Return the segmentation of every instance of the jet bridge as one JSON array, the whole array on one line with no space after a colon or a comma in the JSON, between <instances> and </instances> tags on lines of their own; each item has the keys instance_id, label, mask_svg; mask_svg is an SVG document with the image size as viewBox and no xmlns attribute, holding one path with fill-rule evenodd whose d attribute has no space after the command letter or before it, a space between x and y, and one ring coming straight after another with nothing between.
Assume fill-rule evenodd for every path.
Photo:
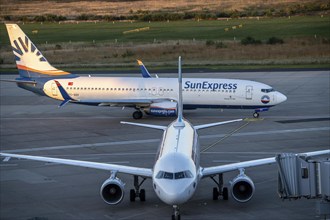
<instances>
[{"instance_id":1,"label":"jet bridge","mask_svg":"<svg viewBox=\"0 0 330 220\"><path fill-rule=\"evenodd\" d=\"M278 179L278 192L281 199L298 199L302 198L313 199L317 199L316 206L316 214L326 218L330 218L330 159L316 160L312 160L302 153L301 155L284 153L276 156L276 162L277 160L279 174Z\"/></svg>"}]
</instances>

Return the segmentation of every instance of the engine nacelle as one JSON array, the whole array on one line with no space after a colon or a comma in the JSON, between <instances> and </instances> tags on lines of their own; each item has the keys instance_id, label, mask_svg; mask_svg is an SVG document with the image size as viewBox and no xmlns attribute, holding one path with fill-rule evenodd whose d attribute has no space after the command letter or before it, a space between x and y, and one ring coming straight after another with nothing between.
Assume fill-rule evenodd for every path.
<instances>
[{"instance_id":1,"label":"engine nacelle","mask_svg":"<svg viewBox=\"0 0 330 220\"><path fill-rule=\"evenodd\" d=\"M254 193L255 189L255 187L253 181L247 176L243 173L241 173L230 182L231 184L231 193L234 199L237 201L242 203L247 202L251 199Z\"/></svg>"},{"instance_id":2,"label":"engine nacelle","mask_svg":"<svg viewBox=\"0 0 330 220\"><path fill-rule=\"evenodd\" d=\"M118 178L116 177L114 178L110 178L108 179L102 184L100 192L101 196L103 199L107 204L114 205L118 204L123 200L124 196L124 188L125 184Z\"/></svg>"},{"instance_id":3,"label":"engine nacelle","mask_svg":"<svg viewBox=\"0 0 330 220\"><path fill-rule=\"evenodd\" d=\"M176 116L177 114L177 103L175 102L165 101L167 102L152 103L149 108L145 108L144 110L147 114L157 116Z\"/></svg>"}]
</instances>

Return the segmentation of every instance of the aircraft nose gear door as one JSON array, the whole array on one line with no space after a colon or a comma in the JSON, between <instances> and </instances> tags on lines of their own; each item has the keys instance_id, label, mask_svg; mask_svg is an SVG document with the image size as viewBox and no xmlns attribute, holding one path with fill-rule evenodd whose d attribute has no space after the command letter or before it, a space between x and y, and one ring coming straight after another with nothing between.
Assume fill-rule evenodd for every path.
<instances>
[{"instance_id":1,"label":"aircraft nose gear door","mask_svg":"<svg viewBox=\"0 0 330 220\"><path fill-rule=\"evenodd\" d=\"M246 98L247 100L251 100L252 98L253 86L246 86Z\"/></svg>"},{"instance_id":2,"label":"aircraft nose gear door","mask_svg":"<svg viewBox=\"0 0 330 220\"><path fill-rule=\"evenodd\" d=\"M52 96L57 96L57 87L55 83L52 83L51 86Z\"/></svg>"}]
</instances>

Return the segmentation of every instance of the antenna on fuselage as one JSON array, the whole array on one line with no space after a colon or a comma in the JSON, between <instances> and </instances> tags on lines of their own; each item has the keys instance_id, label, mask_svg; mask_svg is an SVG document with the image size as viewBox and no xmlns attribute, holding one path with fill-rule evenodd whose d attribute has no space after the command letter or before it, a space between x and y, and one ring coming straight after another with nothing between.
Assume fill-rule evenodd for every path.
<instances>
[{"instance_id":1,"label":"antenna on fuselage","mask_svg":"<svg viewBox=\"0 0 330 220\"><path fill-rule=\"evenodd\" d=\"M176 127L183 127L186 125L183 122L183 106L182 89L182 79L181 62L181 56L179 56L178 61L178 82L179 86L178 95L179 96L178 99L177 108L178 112L178 116L177 120L174 125Z\"/></svg>"}]
</instances>

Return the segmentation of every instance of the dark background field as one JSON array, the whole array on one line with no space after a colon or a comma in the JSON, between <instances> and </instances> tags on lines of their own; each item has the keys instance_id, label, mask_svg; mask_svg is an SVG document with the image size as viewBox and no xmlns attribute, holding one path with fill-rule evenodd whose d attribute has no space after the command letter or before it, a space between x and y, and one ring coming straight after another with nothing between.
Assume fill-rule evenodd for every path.
<instances>
[{"instance_id":1,"label":"dark background field","mask_svg":"<svg viewBox=\"0 0 330 220\"><path fill-rule=\"evenodd\" d=\"M141 1L21 1L17 0L11 1L1 0L2 5L1 12L2 18L19 19L5 22L17 22L30 38L44 54L53 65L67 69L82 68L127 68L136 66L135 59L141 59L152 68L161 68L174 67L178 56L183 56L185 65L190 67L225 68L257 68L316 67L328 68L330 63L330 18L327 8L330 4L320 1L298 1L292 0L274 1L205 1L202 6L199 1ZM274 13L261 16L236 16L202 19L198 17L187 19L156 21L126 20L103 20L104 16L126 16L144 13L151 15L159 13L193 13L201 15L210 14L219 15L220 12L231 12L235 11L239 14L251 12L260 13L268 10ZM15 67L7 33L4 25L0 25L0 62L2 70ZM51 22L47 21L41 22L32 21L37 17L55 12L66 17L65 21ZM100 16L101 20L78 20L87 11L90 18L92 14ZM261 42L257 44L242 45L241 41L249 37ZM283 44L268 44L269 39L274 37L283 41ZM36 9L32 10L32 6L39 8L46 3L54 6L40 10ZM278 16L280 11L294 15ZM307 8L311 5L318 5L319 9ZM25 15L30 21L21 20ZM303 13L295 13L298 8ZM326 8L321 11L320 6ZM76 6L81 6L79 11ZM72 13L67 13L70 8Z\"/></svg>"}]
</instances>

